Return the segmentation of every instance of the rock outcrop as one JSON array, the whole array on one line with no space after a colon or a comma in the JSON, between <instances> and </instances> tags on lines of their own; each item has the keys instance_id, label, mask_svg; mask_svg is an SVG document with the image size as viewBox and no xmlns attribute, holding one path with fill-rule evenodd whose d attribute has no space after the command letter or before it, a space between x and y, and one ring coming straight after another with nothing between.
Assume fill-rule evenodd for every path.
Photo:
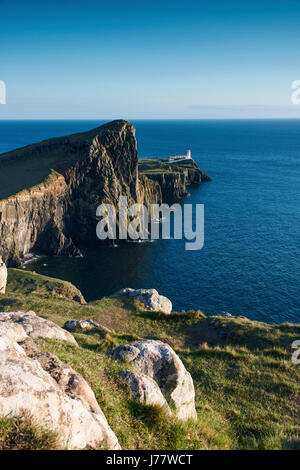
<instances>
[{"instance_id":1,"label":"rock outcrop","mask_svg":"<svg viewBox=\"0 0 300 470\"><path fill-rule=\"evenodd\" d=\"M119 444L96 400L93 392L84 379L70 367L63 363L54 355L40 351L19 324L8 321L0 321L0 416L11 417L19 417L25 414L29 415L36 424L48 427L58 434L61 446L70 449L104 448L115 450L120 449Z\"/></svg>"},{"instance_id":2,"label":"rock outcrop","mask_svg":"<svg viewBox=\"0 0 300 470\"><path fill-rule=\"evenodd\" d=\"M124 288L114 294L115 296L122 295L127 295L134 298L139 301L143 304L146 310L151 311L161 312L167 315L171 314L172 310L172 302L166 297L160 295L156 289L140 289Z\"/></svg>"},{"instance_id":3,"label":"rock outcrop","mask_svg":"<svg viewBox=\"0 0 300 470\"><path fill-rule=\"evenodd\" d=\"M130 363L135 366L140 373L154 380L160 389L163 395L170 407L175 409L175 414L180 420L197 419L195 407L195 392L192 378L185 368L181 360L170 346L160 341L150 340L141 340L126 344L121 346L112 351L111 356L115 359ZM144 400L147 401L149 396L157 396L157 389L150 392L151 387L148 383L144 388L148 391L143 392L138 388L143 388L143 381L140 376L134 377L128 372L123 372L124 378L130 385L133 391L133 397L137 397L138 401Z\"/></svg>"},{"instance_id":4,"label":"rock outcrop","mask_svg":"<svg viewBox=\"0 0 300 470\"><path fill-rule=\"evenodd\" d=\"M77 342L71 333L63 329L51 321L38 316L32 311L19 311L15 312L0 312L0 329L7 321L11 324L16 324L20 328L21 326L27 335L33 338L47 338L60 340L69 342L77 346Z\"/></svg>"},{"instance_id":5,"label":"rock outcrop","mask_svg":"<svg viewBox=\"0 0 300 470\"><path fill-rule=\"evenodd\" d=\"M0 255L0 294L5 294L7 281L7 268Z\"/></svg>"},{"instance_id":6,"label":"rock outcrop","mask_svg":"<svg viewBox=\"0 0 300 470\"><path fill-rule=\"evenodd\" d=\"M188 160L173 164L169 164L167 160L144 159L140 161L140 169L142 174L154 183L157 183L161 191L161 199L168 202L176 200L179 200L188 195L188 186L193 185L198 185L204 182L211 181L211 178L206 175L198 166L194 160Z\"/></svg>"}]
</instances>

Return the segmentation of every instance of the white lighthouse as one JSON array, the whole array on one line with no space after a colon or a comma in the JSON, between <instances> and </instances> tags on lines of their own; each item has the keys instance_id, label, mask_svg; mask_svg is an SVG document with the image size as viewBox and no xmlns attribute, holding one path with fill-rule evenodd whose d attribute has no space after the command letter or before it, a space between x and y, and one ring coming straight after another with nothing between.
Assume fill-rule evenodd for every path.
<instances>
[{"instance_id":1,"label":"white lighthouse","mask_svg":"<svg viewBox=\"0 0 300 470\"><path fill-rule=\"evenodd\" d=\"M189 159L191 159L191 151L189 148L186 155L175 155L168 157L168 161L169 163L173 163L186 160Z\"/></svg>"}]
</instances>

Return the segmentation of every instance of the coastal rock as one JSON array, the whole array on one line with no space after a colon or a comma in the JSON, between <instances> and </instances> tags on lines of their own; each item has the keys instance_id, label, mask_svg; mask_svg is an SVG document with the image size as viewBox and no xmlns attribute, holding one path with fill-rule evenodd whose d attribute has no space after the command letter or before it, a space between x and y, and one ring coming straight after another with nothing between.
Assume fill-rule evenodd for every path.
<instances>
[{"instance_id":1,"label":"coastal rock","mask_svg":"<svg viewBox=\"0 0 300 470\"><path fill-rule=\"evenodd\" d=\"M78 328L79 329L85 330L95 328L99 328L106 331L107 332L112 333L114 332L110 329L90 319L86 320L70 320L66 321L63 327L69 331L74 331Z\"/></svg>"},{"instance_id":2,"label":"coastal rock","mask_svg":"<svg viewBox=\"0 0 300 470\"><path fill-rule=\"evenodd\" d=\"M182 420L195 419L197 418L195 407L195 392L192 378L185 368L181 360L170 346L160 341L150 340L140 340L120 346L111 352L112 358L125 361L131 363L137 368L139 372L153 379L158 385L167 402L175 408L177 417Z\"/></svg>"},{"instance_id":3,"label":"coastal rock","mask_svg":"<svg viewBox=\"0 0 300 470\"><path fill-rule=\"evenodd\" d=\"M171 164L167 161L163 160L158 161L153 159L142 159L139 166L141 175L150 179L153 183L157 183L161 191L163 201L179 200L188 195L188 186L191 185L201 184L203 182L211 181L211 178L209 177L201 170L193 159L188 160Z\"/></svg>"},{"instance_id":4,"label":"coastal rock","mask_svg":"<svg viewBox=\"0 0 300 470\"><path fill-rule=\"evenodd\" d=\"M135 291L135 289L131 288L122 288L122 289L116 292L115 293L113 296L126 295L132 293L136 292Z\"/></svg>"},{"instance_id":5,"label":"coastal rock","mask_svg":"<svg viewBox=\"0 0 300 470\"><path fill-rule=\"evenodd\" d=\"M61 445L69 449L104 448L114 450L121 449L115 435L109 426L105 417L98 405L91 389L82 377L51 354L39 352L32 340L28 337L20 344L11 340L12 334L10 336L0 333L0 350L1 354L0 369L0 416L11 417L19 417L26 413L30 415L34 422L50 428L58 434ZM20 332L18 324L12 324L16 329L15 337L17 338Z\"/></svg>"},{"instance_id":6,"label":"coastal rock","mask_svg":"<svg viewBox=\"0 0 300 470\"><path fill-rule=\"evenodd\" d=\"M124 288L116 293L115 295L128 295L132 297L141 302L144 306L146 310L152 311L161 312L167 315L171 314L172 310L172 302L167 298L159 294L156 289L140 289Z\"/></svg>"},{"instance_id":7,"label":"coastal rock","mask_svg":"<svg viewBox=\"0 0 300 470\"><path fill-rule=\"evenodd\" d=\"M155 405L163 408L168 415L172 414L168 404L155 380L148 376L143 374L125 370L120 372L119 371L119 376L130 386L133 400L139 403L147 405Z\"/></svg>"},{"instance_id":8,"label":"coastal rock","mask_svg":"<svg viewBox=\"0 0 300 470\"><path fill-rule=\"evenodd\" d=\"M45 338L56 339L69 342L77 346L77 343L75 339L72 334L63 329L51 321L38 316L32 311L18 311L16 312L0 312L0 324L7 321L16 323L21 326L30 337L35 338Z\"/></svg>"},{"instance_id":9,"label":"coastal rock","mask_svg":"<svg viewBox=\"0 0 300 470\"><path fill-rule=\"evenodd\" d=\"M0 258L0 294L5 294L7 282L7 270L6 266L1 257Z\"/></svg>"}]
</instances>

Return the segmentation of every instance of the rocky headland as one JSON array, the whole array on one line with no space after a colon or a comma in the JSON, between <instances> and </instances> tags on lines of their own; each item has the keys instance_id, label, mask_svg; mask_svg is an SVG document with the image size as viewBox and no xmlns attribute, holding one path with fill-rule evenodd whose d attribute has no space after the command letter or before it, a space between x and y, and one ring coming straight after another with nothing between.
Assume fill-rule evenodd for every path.
<instances>
[{"instance_id":1,"label":"rocky headland","mask_svg":"<svg viewBox=\"0 0 300 470\"><path fill-rule=\"evenodd\" d=\"M78 256L81 252L77 246L101 242L95 237L96 217L96 209L102 202L112 204L117 208L119 195L127 196L129 205L135 202L144 204L159 203L169 198L177 199L187 194L186 186L193 183L198 184L209 179L197 166L193 161L186 165L171 168L158 162L156 174L140 169L134 127L126 121L119 120L104 125L91 131L58 138L54 138L0 155L0 178L1 182L0 201L0 252L5 263L17 267L31 250L50 255Z\"/></svg>"}]
</instances>

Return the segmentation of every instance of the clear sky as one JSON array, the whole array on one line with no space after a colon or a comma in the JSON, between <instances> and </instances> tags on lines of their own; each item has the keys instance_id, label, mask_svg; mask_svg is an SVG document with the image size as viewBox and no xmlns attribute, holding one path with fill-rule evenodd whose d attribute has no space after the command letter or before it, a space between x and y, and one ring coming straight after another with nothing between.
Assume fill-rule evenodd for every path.
<instances>
[{"instance_id":1,"label":"clear sky","mask_svg":"<svg viewBox=\"0 0 300 470\"><path fill-rule=\"evenodd\" d=\"M300 117L300 106L291 105L291 83L300 78L300 2L295 0L259 1L246 1L132 0L59 0L38 1L0 0L0 80L5 81L7 88L7 105L0 105L0 119L34 119L97 118L101 119L124 118L128 119L149 118L203 118Z\"/></svg>"}]
</instances>

